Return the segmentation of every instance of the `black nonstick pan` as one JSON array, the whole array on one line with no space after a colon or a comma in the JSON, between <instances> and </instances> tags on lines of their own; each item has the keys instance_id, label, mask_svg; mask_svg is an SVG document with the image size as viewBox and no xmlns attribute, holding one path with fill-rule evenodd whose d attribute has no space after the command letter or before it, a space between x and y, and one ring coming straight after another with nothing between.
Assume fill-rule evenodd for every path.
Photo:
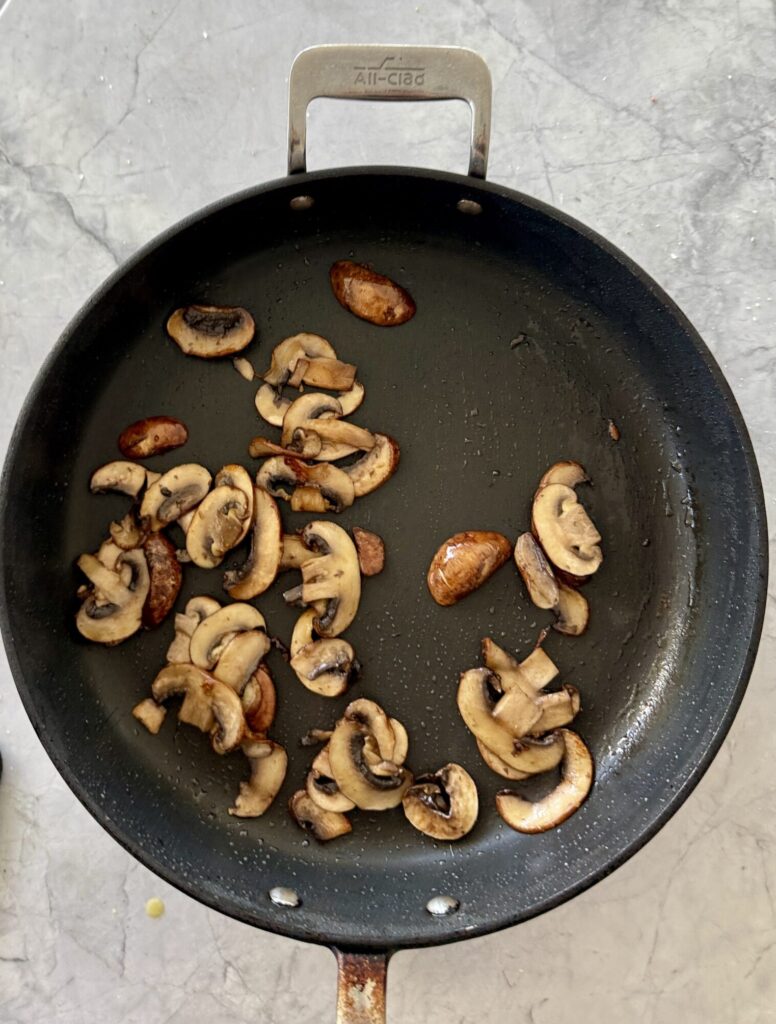
<instances>
[{"instance_id":1,"label":"black nonstick pan","mask_svg":"<svg viewBox=\"0 0 776 1024\"><path fill-rule=\"evenodd\" d=\"M526 196L484 181L491 91L487 68L471 50L381 46L316 48L299 56L291 78L290 176L212 205L160 237L114 275L78 315L47 360L24 407L8 452L0 500L3 636L19 691L44 747L79 799L122 845L155 872L209 906L260 928L337 948L341 958L340 1020L382 1020L385 964L391 950L457 940L512 925L557 905L603 877L645 843L688 796L714 757L741 701L756 650L764 607L766 562L764 505L753 451L731 391L700 337L664 292L623 254L586 227ZM246 441L260 430L250 386L229 363L185 358L165 335L164 322L174 307L191 302L245 305L255 315L260 341L247 353L262 371L276 342L302 329L322 334L357 368L367 394L355 422L394 435L402 446L401 468L386 487L354 503L337 521L380 532L389 551L386 572L365 583L361 609L348 635L363 664L363 677L346 698L328 701L303 690L277 652L270 656L281 703L273 734L289 748L289 772L281 795L264 818L238 821L225 813L246 770L243 757L214 757L205 736L169 718L156 738L139 728L130 713L165 660L170 624L111 649L83 643L73 628L78 554L97 548L108 522L126 510L123 497L90 495L87 484L92 469L117 456L116 437L125 424L156 413L178 416L190 429L187 447L152 460L154 470L193 460L212 469L236 460L253 469ZM493 797L504 782L485 768L455 706L458 673L479 664L480 639L489 635L517 654L527 654L548 617L531 606L511 564L454 608L437 607L427 593L424 571L441 540L460 529L491 529L514 537L528 527L530 500L542 471L561 457L580 460L592 477L583 499L604 538L605 562L586 590L593 611L589 632L576 639L552 634L545 647L584 699L577 727L596 757L596 783L583 809L557 829L531 838L513 832L497 818ZM353 695L374 697L411 731L410 764L417 773L457 760L475 776L483 808L473 833L456 844L434 843L413 830L400 812L358 815L352 834L324 846L308 840L288 818L286 799L302 782L312 754L297 741L311 726L329 727ZM388 99L465 97L474 109L470 176L411 169L364 168L304 173L304 127L306 104L315 94ZM371 264L410 290L419 311L407 325L383 330L357 319L338 305L329 289L329 266L343 257ZM297 611L285 607L278 584L257 601L273 632L288 640ZM221 574L186 567L182 600L202 591L220 597ZM308 519L283 507L289 531Z\"/></svg>"}]
</instances>

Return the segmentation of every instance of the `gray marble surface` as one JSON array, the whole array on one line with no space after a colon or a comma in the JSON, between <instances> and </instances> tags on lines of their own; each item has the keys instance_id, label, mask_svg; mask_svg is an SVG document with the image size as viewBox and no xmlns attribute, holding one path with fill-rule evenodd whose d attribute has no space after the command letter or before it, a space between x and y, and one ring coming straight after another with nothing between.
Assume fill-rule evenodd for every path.
<instances>
[{"instance_id":1,"label":"gray marble surface","mask_svg":"<svg viewBox=\"0 0 776 1024\"><path fill-rule=\"evenodd\" d=\"M24 395L58 333L101 280L151 236L212 199L284 173L286 78L293 55L305 45L324 41L465 43L484 53L496 87L490 177L553 203L608 235L663 284L697 325L728 376L754 437L772 519L776 494L775 160L776 156L776 25L771 0L483 0L271 4L246 0L158 0L154 2L11 0L0 13L0 451L4 451ZM776 1021L776 785L768 764L776 723L769 662L776 657L776 618L771 598L761 652L745 702L722 752L688 803L648 847L614 875L572 903L512 931L450 947L401 953L391 964L388 1012L393 1022L522 1020L538 1024L626 1022L752 1024ZM335 966L329 952L251 930L189 901L138 865L95 824L59 779L26 721L3 656L0 665L0 744L6 765L0 789L0 1020L6 1024L313 1022L333 1018ZM465 167L467 122L463 107L353 107L318 102L313 108L309 154L311 167L364 162L414 163L457 170ZM154 894L166 900L166 916L151 921L143 905Z\"/></svg>"}]
</instances>

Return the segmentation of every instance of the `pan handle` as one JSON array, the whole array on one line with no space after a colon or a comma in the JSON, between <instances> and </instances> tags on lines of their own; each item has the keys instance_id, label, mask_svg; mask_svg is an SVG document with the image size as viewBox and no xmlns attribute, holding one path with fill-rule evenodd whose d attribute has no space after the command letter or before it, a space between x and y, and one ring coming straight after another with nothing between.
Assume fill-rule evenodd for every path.
<instances>
[{"instance_id":1,"label":"pan handle","mask_svg":"<svg viewBox=\"0 0 776 1024\"><path fill-rule=\"evenodd\" d=\"M342 44L312 46L297 55L291 70L289 85L289 174L306 172L306 119L309 102L319 97L367 100L390 100L394 101L460 99L468 103L472 116L472 124L468 175L485 179L489 148L492 87L490 72L483 58L472 50L460 47L399 45L360 45Z\"/></svg>"},{"instance_id":2,"label":"pan handle","mask_svg":"<svg viewBox=\"0 0 776 1024\"><path fill-rule=\"evenodd\" d=\"M385 1024L386 1019L385 1004L387 965L391 953L377 953L355 952L334 948L338 966L338 987L336 1024Z\"/></svg>"}]
</instances>

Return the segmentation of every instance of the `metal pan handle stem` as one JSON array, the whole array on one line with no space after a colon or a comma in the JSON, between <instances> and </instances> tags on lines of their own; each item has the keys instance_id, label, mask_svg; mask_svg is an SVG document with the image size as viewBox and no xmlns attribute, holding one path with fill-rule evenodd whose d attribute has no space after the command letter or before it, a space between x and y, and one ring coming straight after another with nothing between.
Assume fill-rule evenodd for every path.
<instances>
[{"instance_id":1,"label":"metal pan handle stem","mask_svg":"<svg viewBox=\"0 0 776 1024\"><path fill-rule=\"evenodd\" d=\"M469 168L468 174L477 178L486 178L490 131L492 85L489 70L482 57L470 49L458 47L395 45L315 45L299 53L292 66L289 85L289 174L306 172L306 119L309 102L319 97L367 100L405 101L459 99L468 103L472 116Z\"/></svg>"},{"instance_id":2,"label":"metal pan handle stem","mask_svg":"<svg viewBox=\"0 0 776 1024\"><path fill-rule=\"evenodd\" d=\"M351 952L335 948L338 965L338 987L336 1024L385 1024L386 1018L385 1003L387 967L390 953L373 953Z\"/></svg>"}]
</instances>

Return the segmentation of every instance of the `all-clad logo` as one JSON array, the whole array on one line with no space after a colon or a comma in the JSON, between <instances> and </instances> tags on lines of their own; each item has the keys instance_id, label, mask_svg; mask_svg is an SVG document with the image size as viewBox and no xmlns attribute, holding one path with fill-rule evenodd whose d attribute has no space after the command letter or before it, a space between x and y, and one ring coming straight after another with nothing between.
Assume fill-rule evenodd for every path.
<instances>
[{"instance_id":1,"label":"all-clad logo","mask_svg":"<svg viewBox=\"0 0 776 1024\"><path fill-rule=\"evenodd\" d=\"M379 64L354 66L355 76L353 84L363 86L372 86L385 85L397 87L423 86L426 72L425 67L400 67L395 65L396 57L387 55Z\"/></svg>"}]
</instances>

